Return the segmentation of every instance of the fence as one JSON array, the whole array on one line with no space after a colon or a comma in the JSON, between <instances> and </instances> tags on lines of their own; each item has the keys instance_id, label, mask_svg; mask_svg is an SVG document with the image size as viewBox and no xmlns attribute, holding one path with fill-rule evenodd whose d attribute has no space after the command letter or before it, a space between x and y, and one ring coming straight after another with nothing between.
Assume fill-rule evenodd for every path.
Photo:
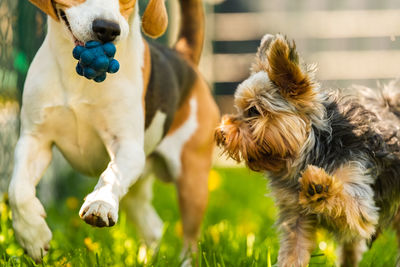
<instances>
[{"instance_id":1,"label":"fence","mask_svg":"<svg viewBox=\"0 0 400 267\"><path fill-rule=\"evenodd\" d=\"M218 6L215 14L213 72L213 77L217 99L223 112L232 112L232 94L238 83L248 76L250 65L262 36L267 33L282 33L296 40L298 49L306 62L317 63L319 70L317 76L324 86L335 87L347 87L355 83L370 86L376 86L377 81L385 82L400 75L400 42L398 38L400 34L400 2L393 0L383 0L379 1L371 0L334 1L328 0L267 0L263 1L251 0L246 1L238 0L229 0Z\"/></svg>"}]
</instances>

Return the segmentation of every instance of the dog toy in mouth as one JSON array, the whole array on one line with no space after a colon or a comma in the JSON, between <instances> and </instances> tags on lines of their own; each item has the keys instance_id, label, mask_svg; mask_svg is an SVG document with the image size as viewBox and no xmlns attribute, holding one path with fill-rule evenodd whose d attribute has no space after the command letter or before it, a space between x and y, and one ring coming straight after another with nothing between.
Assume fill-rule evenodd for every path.
<instances>
[{"instance_id":1,"label":"dog toy in mouth","mask_svg":"<svg viewBox=\"0 0 400 267\"><path fill-rule=\"evenodd\" d=\"M119 62L113 58L116 52L116 49L113 43L106 43L102 44L96 41L88 41L84 46L78 45L73 49L73 57L79 61L76 66L76 71L80 76L84 76L88 79L92 79L96 82L103 82L106 78L106 73L116 73L119 69Z\"/></svg>"}]
</instances>

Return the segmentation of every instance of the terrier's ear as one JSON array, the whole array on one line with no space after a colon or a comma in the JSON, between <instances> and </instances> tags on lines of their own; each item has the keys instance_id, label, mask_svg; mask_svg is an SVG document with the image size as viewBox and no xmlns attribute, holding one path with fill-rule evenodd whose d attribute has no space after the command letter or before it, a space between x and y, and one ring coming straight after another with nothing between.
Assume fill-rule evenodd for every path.
<instances>
[{"instance_id":1,"label":"terrier's ear","mask_svg":"<svg viewBox=\"0 0 400 267\"><path fill-rule=\"evenodd\" d=\"M297 99L302 97L314 95L313 89L315 85L312 75L310 76L307 70L302 69L299 63L299 58L294 41L291 43L281 35L277 35L275 39L270 44L266 52L266 57L267 63L265 67L271 81L280 89L283 96Z\"/></svg>"},{"instance_id":2,"label":"terrier's ear","mask_svg":"<svg viewBox=\"0 0 400 267\"><path fill-rule=\"evenodd\" d=\"M145 33L152 38L156 38L162 35L166 31L168 24L168 17L164 0L150 0L146 8L142 18L142 27Z\"/></svg>"},{"instance_id":3,"label":"terrier's ear","mask_svg":"<svg viewBox=\"0 0 400 267\"><path fill-rule=\"evenodd\" d=\"M45 13L50 16L57 21L59 20L54 7L53 4L52 0L28 0L40 9Z\"/></svg>"},{"instance_id":4,"label":"terrier's ear","mask_svg":"<svg viewBox=\"0 0 400 267\"><path fill-rule=\"evenodd\" d=\"M267 53L268 50L271 44L276 38L275 36L270 34L265 34L262 39L259 47L257 53L257 58L260 64L268 64Z\"/></svg>"}]
</instances>

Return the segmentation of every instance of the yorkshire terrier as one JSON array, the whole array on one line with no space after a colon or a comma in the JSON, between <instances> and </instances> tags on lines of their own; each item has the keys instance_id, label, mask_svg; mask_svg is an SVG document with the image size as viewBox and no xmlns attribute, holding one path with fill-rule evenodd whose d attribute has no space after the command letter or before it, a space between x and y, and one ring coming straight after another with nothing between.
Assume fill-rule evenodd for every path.
<instances>
[{"instance_id":1,"label":"yorkshire terrier","mask_svg":"<svg viewBox=\"0 0 400 267\"><path fill-rule=\"evenodd\" d=\"M226 154L237 161L244 161L250 169L266 173L269 179L272 192L279 207L279 216L278 225L281 232L278 265L284 267L300 267L307 266L314 246L316 227L324 227L335 235L341 247L340 265L345 266L357 266L365 250L383 228L389 226L392 221L400 238L400 216L398 212L400 201L400 88L395 81L379 90L358 87L352 90L353 95L337 90L323 90L314 78L315 65L307 65L301 62L294 43L289 41L281 35L266 35L261 42L255 61L252 66L250 77L239 85L235 94L235 104L238 111L237 115L225 115L215 134L218 145L222 146Z\"/></svg>"}]
</instances>

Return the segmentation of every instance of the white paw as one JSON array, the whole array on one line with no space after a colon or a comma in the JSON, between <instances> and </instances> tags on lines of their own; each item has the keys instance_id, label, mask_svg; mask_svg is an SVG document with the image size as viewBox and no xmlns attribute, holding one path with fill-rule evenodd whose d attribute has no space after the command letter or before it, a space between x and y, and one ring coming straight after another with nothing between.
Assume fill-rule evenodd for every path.
<instances>
[{"instance_id":1,"label":"white paw","mask_svg":"<svg viewBox=\"0 0 400 267\"><path fill-rule=\"evenodd\" d=\"M102 227L109 226L113 226L117 222L118 218L118 200L108 191L103 190L99 189L91 193L87 196L85 201L80 210L79 214L82 219L87 223L93 226Z\"/></svg>"},{"instance_id":2,"label":"white paw","mask_svg":"<svg viewBox=\"0 0 400 267\"><path fill-rule=\"evenodd\" d=\"M20 244L36 262L40 262L42 258L48 251L50 247L49 243L52 238L52 234L45 221L46 214L43 207L36 197L33 201L18 205L18 207L12 207L13 221L13 227L15 231L15 237Z\"/></svg>"}]
</instances>

